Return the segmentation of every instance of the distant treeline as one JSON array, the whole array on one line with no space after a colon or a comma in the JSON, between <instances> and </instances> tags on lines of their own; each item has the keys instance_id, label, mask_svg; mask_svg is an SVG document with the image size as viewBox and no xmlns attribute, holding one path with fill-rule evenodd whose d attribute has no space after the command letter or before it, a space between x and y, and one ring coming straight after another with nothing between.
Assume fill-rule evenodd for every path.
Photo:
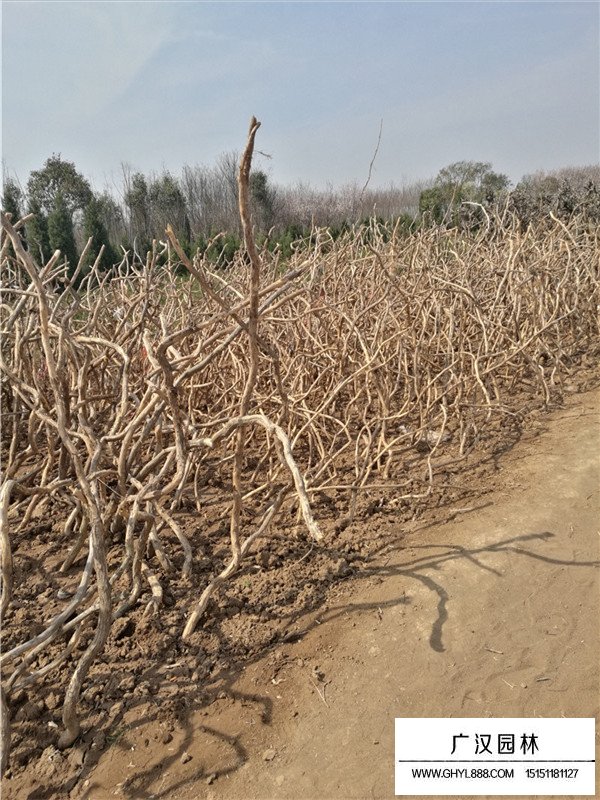
<instances>
[{"instance_id":1,"label":"distant treeline","mask_svg":"<svg viewBox=\"0 0 600 800\"><path fill-rule=\"evenodd\" d=\"M74 270L86 242L93 239L85 261L91 265L105 246L100 265L106 269L120 261L124 250L135 251L143 258L155 239L163 239L166 226L171 223L188 255L200 250L216 265L225 266L240 247L241 235L237 202L238 154L225 153L214 166L184 167L179 178L167 171L149 176L124 167L122 186L118 196L107 191L95 192L73 163L53 154L40 169L31 173L24 188L6 174L3 183L3 208L16 219L29 212L34 215L22 235L25 246L44 262L59 248ZM526 227L533 219L551 212L563 218L581 212L600 223L600 165L568 168L525 176L511 191L509 178L493 170L490 163L463 161L442 168L435 179L387 189L372 189L355 184L336 189L317 190L306 184L284 186L276 185L262 169L251 174L253 217L258 243L289 257L296 243L308 238L313 227L328 228L334 240L350 226L376 217L382 221L392 221L408 233L422 225L436 224L473 226L481 224L487 209L508 208Z\"/></svg>"}]
</instances>

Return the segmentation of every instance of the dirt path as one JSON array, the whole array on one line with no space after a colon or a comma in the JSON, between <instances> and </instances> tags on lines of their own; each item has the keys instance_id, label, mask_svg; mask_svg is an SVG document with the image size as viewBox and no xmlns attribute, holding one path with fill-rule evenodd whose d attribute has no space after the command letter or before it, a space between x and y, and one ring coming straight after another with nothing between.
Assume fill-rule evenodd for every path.
<instances>
[{"instance_id":1,"label":"dirt path","mask_svg":"<svg viewBox=\"0 0 600 800\"><path fill-rule=\"evenodd\" d=\"M74 789L72 797L100 800L110 797L262 800L393 797L393 717L597 716L599 711L599 600L598 563L600 538L599 421L600 391L572 398L566 409L541 419L538 435L528 434L502 461L492 491L482 497L479 509L459 514L451 523L402 531L382 555L378 565L342 589L298 642L281 645L245 671L210 708L198 711L187 728L167 731L156 741L157 722L135 725L103 755L95 771Z\"/></svg>"}]
</instances>

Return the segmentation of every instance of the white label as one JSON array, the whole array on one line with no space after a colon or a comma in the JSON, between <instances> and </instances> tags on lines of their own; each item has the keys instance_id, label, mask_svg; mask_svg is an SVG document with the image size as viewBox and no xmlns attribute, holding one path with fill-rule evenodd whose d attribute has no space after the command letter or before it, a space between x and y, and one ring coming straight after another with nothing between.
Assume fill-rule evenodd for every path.
<instances>
[{"instance_id":1,"label":"white label","mask_svg":"<svg viewBox=\"0 0 600 800\"><path fill-rule=\"evenodd\" d=\"M402 718L395 720L395 795L538 795L545 796L588 795L595 796L595 718Z\"/></svg>"}]
</instances>

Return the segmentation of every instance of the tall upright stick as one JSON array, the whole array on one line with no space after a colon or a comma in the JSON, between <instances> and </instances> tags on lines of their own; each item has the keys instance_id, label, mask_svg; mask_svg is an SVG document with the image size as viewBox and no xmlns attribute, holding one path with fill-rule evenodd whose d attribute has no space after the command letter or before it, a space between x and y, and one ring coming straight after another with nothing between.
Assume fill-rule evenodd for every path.
<instances>
[{"instance_id":1,"label":"tall upright stick","mask_svg":"<svg viewBox=\"0 0 600 800\"><path fill-rule=\"evenodd\" d=\"M250 367L239 408L240 417L247 416L257 377L259 353L258 338L258 310L259 300L260 258L254 241L250 211L250 200L249 181L255 136L260 124L253 116L250 124L247 144L240 163L238 179L238 195L240 216L243 230L245 246L250 260L251 269L250 276L250 296L248 324L248 333L250 352ZM243 463L245 436L245 429L241 427L237 430L232 477L233 491L233 503L230 524L230 536L233 557L236 568L241 558L240 530L240 520L242 505L242 487L241 478Z\"/></svg>"}]
</instances>

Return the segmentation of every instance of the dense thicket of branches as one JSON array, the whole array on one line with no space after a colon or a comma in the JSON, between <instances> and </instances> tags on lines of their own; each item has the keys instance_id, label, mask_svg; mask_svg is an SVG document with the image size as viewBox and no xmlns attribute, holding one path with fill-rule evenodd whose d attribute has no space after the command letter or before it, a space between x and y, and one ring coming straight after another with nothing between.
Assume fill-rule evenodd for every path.
<instances>
[{"instance_id":1,"label":"dense thicket of branches","mask_svg":"<svg viewBox=\"0 0 600 800\"><path fill-rule=\"evenodd\" d=\"M53 537L62 549L62 570L80 578L52 616L39 609L40 626L35 631L10 629L0 662L6 694L53 681L58 691L65 691L63 747L78 734L77 702L82 683L115 620L141 606L160 615L165 587L180 579L188 588L182 637L188 643L212 593L235 572L249 549L258 547L275 519L283 530L297 514L309 536L319 541L318 500L326 494L342 498L348 520L360 510L362 495L373 487L392 504L428 502L449 464L458 464L494 431L520 423L528 408L553 402L584 359L600 355L597 307L599 296L599 228L576 216L565 223L554 215L523 230L518 218L506 216L474 231L425 226L412 235L374 221L335 238L328 229L314 229L311 246L286 259L266 248L234 257L225 281L201 252L190 261L173 231L142 260L129 252L110 275L95 265L79 285L56 254L41 267L19 241L19 228L4 218L1 387L5 422L2 434L4 480L0 497L3 620L8 622L19 591L12 578L20 533L38 516L51 514L59 523ZM216 475L233 511L229 527L231 559L213 581L201 584L195 561L206 545L191 542L177 519L182 504L202 509Z\"/></svg>"},{"instance_id":2,"label":"dense thicket of branches","mask_svg":"<svg viewBox=\"0 0 600 800\"><path fill-rule=\"evenodd\" d=\"M79 736L78 698L113 624L142 605L145 614L161 614L165 587L177 580L188 589L180 638L188 646L212 594L236 574L251 549L259 549L274 520L283 528L295 519L317 544L324 538L318 522L318 501L325 497L342 498L346 522L355 518L365 493L374 489L391 504L428 502L448 466L459 464L487 438L520 424L531 406L550 406L584 359L600 354L598 193L594 170L529 178L509 194L507 180L484 163L460 162L442 170L432 186L382 192L351 187L343 192L275 188L264 172L250 170L257 124L253 118L243 156L225 155L214 168L185 168L181 177L124 172L123 197L96 196L74 165L55 156L29 178L26 194L12 181L5 181L0 312L3 483L0 488L1 617L10 632L3 642L0 717L4 767L9 748L11 695L53 681L65 697L59 747L67 747ZM72 591L52 597L54 613L47 615L45 599L32 631L9 625L19 593L12 570L30 521L52 513L61 561L54 569L73 577ZM200 586L197 540L192 541L178 520L182 507L203 509L216 478L230 517L225 533L231 559ZM229 264L226 280L213 264Z\"/></svg>"}]
</instances>

